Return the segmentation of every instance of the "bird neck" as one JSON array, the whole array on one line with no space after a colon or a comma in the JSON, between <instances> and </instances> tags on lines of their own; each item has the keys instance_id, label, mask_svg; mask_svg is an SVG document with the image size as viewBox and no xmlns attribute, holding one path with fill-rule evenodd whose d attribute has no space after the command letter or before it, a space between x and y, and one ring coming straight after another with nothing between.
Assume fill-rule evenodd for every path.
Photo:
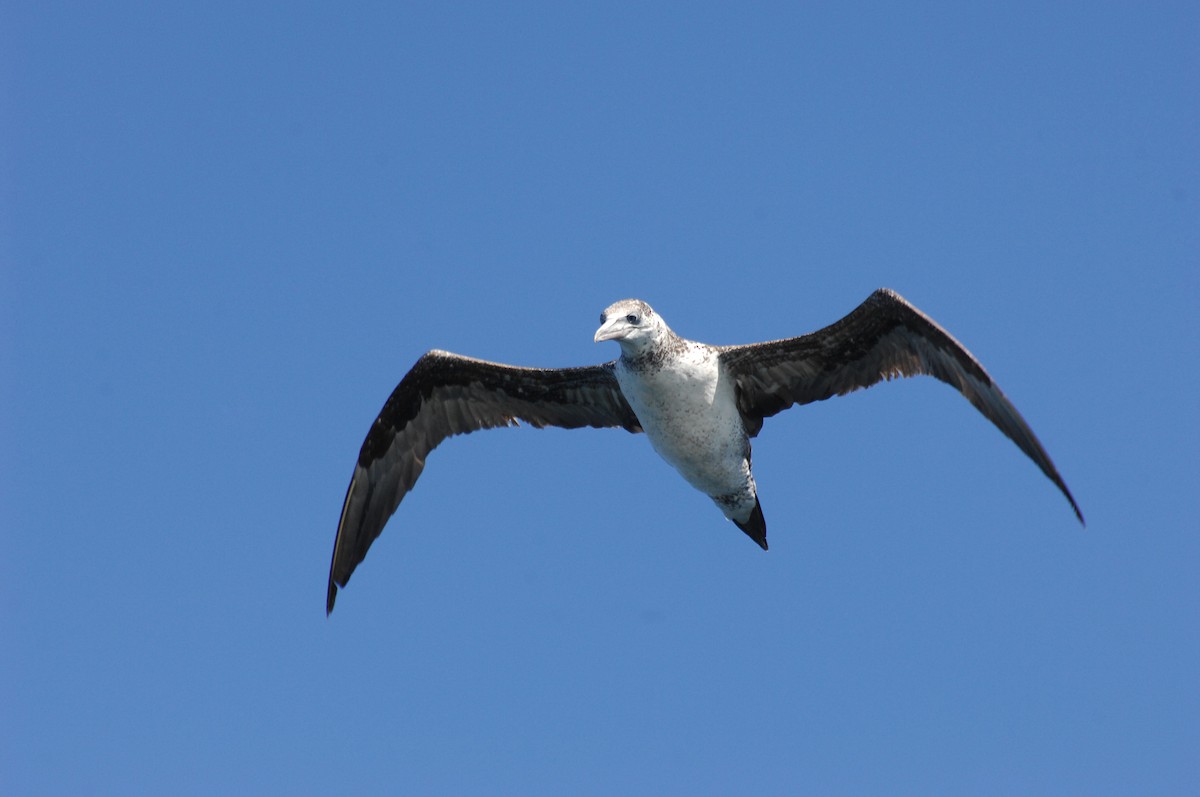
<instances>
[{"instance_id":1,"label":"bird neck","mask_svg":"<svg viewBox=\"0 0 1200 797\"><path fill-rule=\"evenodd\" d=\"M664 361L684 347L684 341L665 325L653 337L636 340L621 340L622 359L629 368L642 369L661 366Z\"/></svg>"}]
</instances>

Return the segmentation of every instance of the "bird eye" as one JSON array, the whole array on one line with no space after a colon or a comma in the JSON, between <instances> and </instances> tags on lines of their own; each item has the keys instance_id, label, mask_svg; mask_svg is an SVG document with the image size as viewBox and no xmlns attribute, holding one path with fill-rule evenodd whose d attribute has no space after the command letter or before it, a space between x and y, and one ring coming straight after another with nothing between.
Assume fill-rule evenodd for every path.
<instances>
[{"instance_id":1,"label":"bird eye","mask_svg":"<svg viewBox=\"0 0 1200 797\"><path fill-rule=\"evenodd\" d=\"M600 318L600 322L602 326L607 321L607 317L606 313L601 313Z\"/></svg>"},{"instance_id":2,"label":"bird eye","mask_svg":"<svg viewBox=\"0 0 1200 797\"><path fill-rule=\"evenodd\" d=\"M636 325L639 323L639 319L638 315L634 314L628 314L625 319L629 324Z\"/></svg>"}]
</instances>

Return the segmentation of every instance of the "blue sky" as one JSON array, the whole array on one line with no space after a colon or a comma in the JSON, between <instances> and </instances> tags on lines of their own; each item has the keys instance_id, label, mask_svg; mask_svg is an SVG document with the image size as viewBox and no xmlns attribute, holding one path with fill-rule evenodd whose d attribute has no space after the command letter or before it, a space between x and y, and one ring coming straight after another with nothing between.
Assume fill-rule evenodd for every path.
<instances>
[{"instance_id":1,"label":"blue sky","mask_svg":"<svg viewBox=\"0 0 1200 797\"><path fill-rule=\"evenodd\" d=\"M303 4L12 2L0 9L0 507L1 791L7 794L253 793L1064 794L1190 793L1200 780L1200 565L1197 392L1200 237L1200 12L1194 3L818 4ZM765 555L653 454L644 438L616 431L498 430L445 443L326 619L325 580L340 506L361 440L389 391L421 353L435 347L516 364L562 366L612 359L617 346L591 343L600 309L625 295L649 300L681 335L723 344L797 335L835 320L886 284L935 317L980 358L1040 436L1089 519L1082 530L1054 486L961 398L933 380L907 380L772 418L755 444L755 465L772 546Z\"/></svg>"}]
</instances>

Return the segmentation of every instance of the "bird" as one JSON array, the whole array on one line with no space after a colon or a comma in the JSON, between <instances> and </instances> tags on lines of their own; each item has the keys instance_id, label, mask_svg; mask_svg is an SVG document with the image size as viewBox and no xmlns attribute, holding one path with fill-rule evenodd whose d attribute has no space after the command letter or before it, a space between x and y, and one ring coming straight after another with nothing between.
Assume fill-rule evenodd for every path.
<instances>
[{"instance_id":1,"label":"bird","mask_svg":"<svg viewBox=\"0 0 1200 797\"><path fill-rule=\"evenodd\" d=\"M504 426L617 428L646 435L653 449L763 550L767 550L766 525L751 466L751 440L761 432L764 420L792 406L821 401L900 377L928 375L953 387L1031 459L1067 499L1081 525L1085 520L1077 502L1033 431L974 356L935 321L890 289L880 288L842 319L814 332L797 337L743 345L714 346L679 337L645 301L625 298L603 311L594 342L616 341L621 349L617 359L593 366L533 369L486 361L434 349L421 356L392 392L365 436L346 494L337 529L327 589L327 616L333 609L339 587L343 587L423 471L428 454L447 437Z\"/></svg>"}]
</instances>

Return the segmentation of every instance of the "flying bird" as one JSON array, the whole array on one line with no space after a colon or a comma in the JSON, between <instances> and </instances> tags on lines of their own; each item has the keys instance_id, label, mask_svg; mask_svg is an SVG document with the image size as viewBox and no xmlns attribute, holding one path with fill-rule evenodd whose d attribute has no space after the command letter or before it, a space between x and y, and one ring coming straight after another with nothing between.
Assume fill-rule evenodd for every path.
<instances>
[{"instance_id":1,"label":"flying bird","mask_svg":"<svg viewBox=\"0 0 1200 797\"><path fill-rule=\"evenodd\" d=\"M535 427L610 427L645 433L653 448L755 543L767 550L766 526L751 467L751 439L759 433L765 419L793 405L824 400L895 378L926 374L952 386L1022 450L1062 492L1082 524L1084 516L1035 434L980 364L956 339L897 293L880 288L843 319L808 335L747 345L713 346L678 337L649 305L635 298L615 302L603 312L593 341L617 341L621 357L599 365L556 369L516 367L434 350L422 356L394 389L365 438L345 497L336 536L328 584L327 613L332 611L337 595L424 469L428 453L449 436L524 422Z\"/></svg>"}]
</instances>

